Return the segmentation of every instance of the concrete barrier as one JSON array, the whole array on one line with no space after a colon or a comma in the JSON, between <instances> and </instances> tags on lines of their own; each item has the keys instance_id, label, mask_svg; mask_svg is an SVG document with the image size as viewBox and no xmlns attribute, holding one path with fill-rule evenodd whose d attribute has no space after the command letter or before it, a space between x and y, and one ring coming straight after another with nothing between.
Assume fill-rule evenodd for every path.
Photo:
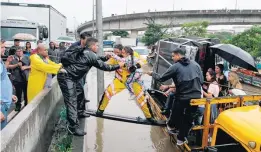
<instances>
[{"instance_id":1,"label":"concrete barrier","mask_svg":"<svg viewBox=\"0 0 261 152\"><path fill-rule=\"evenodd\" d=\"M50 126L47 126L48 122L52 119L53 112L56 108L57 104L62 98L62 94L57 81L56 77L52 80L51 89L46 89L42 91L34 98L32 102L25 107L10 123L1 131L1 152L30 152L35 151L39 152L46 151L46 146L45 148L43 144L39 144L43 137L46 133L45 130Z\"/></svg>"}]
</instances>

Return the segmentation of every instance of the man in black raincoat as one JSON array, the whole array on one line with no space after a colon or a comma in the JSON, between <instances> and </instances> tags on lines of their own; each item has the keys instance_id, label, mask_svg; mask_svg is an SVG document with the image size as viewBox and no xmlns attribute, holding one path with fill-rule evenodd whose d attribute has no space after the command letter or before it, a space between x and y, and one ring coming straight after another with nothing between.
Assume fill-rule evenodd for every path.
<instances>
[{"instance_id":1,"label":"man in black raincoat","mask_svg":"<svg viewBox=\"0 0 261 152\"><path fill-rule=\"evenodd\" d=\"M173 133L174 129L178 129L179 133L177 137L177 145L183 145L186 140L189 131L192 126L193 121L193 117L195 114L198 106L190 106L190 100L193 99L201 98L201 86L203 82L203 76L201 71L201 67L196 62L188 59L185 56L186 51L179 48L176 48L172 54L172 58L176 64L171 65L168 69L164 74L160 75L156 73L152 72L147 73L152 76L156 81L164 82L172 78L175 84L176 85L165 85L161 86L161 89L164 90L168 88L176 87L175 100L169 120L167 124L168 130L169 128L170 133Z\"/></svg>"},{"instance_id":2,"label":"man in black raincoat","mask_svg":"<svg viewBox=\"0 0 261 152\"><path fill-rule=\"evenodd\" d=\"M69 122L68 131L72 134L80 136L84 136L86 133L79 128L79 122L78 117L81 117L82 114L79 114L78 112L85 109L84 94L83 88L80 82L82 78L90 69L93 66L101 70L108 71L113 71L118 69L124 66L124 63L119 63L119 65L109 65L102 61L101 58L96 55L98 48L98 40L93 38L88 38L87 43L87 47L83 48L79 46L72 47L66 52L64 56L61 60L63 67L59 72L57 76L58 82L61 89L64 97L64 101L67 109L67 119Z\"/></svg>"}]
</instances>

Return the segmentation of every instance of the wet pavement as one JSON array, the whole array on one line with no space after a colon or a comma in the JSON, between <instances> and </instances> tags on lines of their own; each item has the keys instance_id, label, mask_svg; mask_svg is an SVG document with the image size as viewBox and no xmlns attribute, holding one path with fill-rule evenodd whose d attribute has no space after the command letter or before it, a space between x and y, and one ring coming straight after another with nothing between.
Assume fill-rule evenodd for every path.
<instances>
[{"instance_id":1,"label":"wet pavement","mask_svg":"<svg viewBox=\"0 0 261 152\"><path fill-rule=\"evenodd\" d=\"M86 151L91 152L156 152L171 152L176 151L169 139L163 132L161 128L159 127L122 122L104 119L93 117L87 118L87 139L85 145L87 145ZM134 117L138 117L139 116L144 118L143 114L138 105L133 100L129 100L130 95L129 95L127 90L125 90L120 93L112 98L108 106L105 111L109 113L117 114ZM88 80L88 95L91 102L87 104L89 109L97 109L97 82L96 69L92 68L88 75L87 82ZM114 72L105 72L105 87L110 83L114 77ZM145 76L145 83L148 88L150 85L150 80L148 76Z\"/></svg>"}]
</instances>

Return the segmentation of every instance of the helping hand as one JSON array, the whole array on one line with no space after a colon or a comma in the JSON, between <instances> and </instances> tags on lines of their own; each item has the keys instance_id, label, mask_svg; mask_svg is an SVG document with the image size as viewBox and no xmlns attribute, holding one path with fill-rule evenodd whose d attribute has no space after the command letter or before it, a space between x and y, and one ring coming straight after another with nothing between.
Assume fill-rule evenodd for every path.
<instances>
[{"instance_id":1,"label":"helping hand","mask_svg":"<svg viewBox=\"0 0 261 152\"><path fill-rule=\"evenodd\" d=\"M169 88L168 85L161 85L160 88L161 91L164 91L168 89Z\"/></svg>"},{"instance_id":2,"label":"helping hand","mask_svg":"<svg viewBox=\"0 0 261 152\"><path fill-rule=\"evenodd\" d=\"M118 63L121 68L125 66L125 62L118 62Z\"/></svg>"},{"instance_id":3,"label":"helping hand","mask_svg":"<svg viewBox=\"0 0 261 152\"><path fill-rule=\"evenodd\" d=\"M110 54L106 54L106 58L110 58L109 59L113 56Z\"/></svg>"},{"instance_id":4,"label":"helping hand","mask_svg":"<svg viewBox=\"0 0 261 152\"><path fill-rule=\"evenodd\" d=\"M22 67L22 62L19 62L18 65L20 67Z\"/></svg>"}]
</instances>

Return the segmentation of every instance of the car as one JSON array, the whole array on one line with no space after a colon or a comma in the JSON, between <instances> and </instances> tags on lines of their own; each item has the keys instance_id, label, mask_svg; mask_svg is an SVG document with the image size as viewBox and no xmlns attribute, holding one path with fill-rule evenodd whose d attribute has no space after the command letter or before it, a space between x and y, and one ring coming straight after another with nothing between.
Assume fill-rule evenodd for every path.
<instances>
[{"instance_id":1,"label":"car","mask_svg":"<svg viewBox=\"0 0 261 152\"><path fill-rule=\"evenodd\" d=\"M71 45L72 44L76 42L76 39L72 37L64 36L57 38L54 42L58 44L62 42L64 42L66 47L70 47Z\"/></svg>"},{"instance_id":2,"label":"car","mask_svg":"<svg viewBox=\"0 0 261 152\"><path fill-rule=\"evenodd\" d=\"M145 62L147 62L147 56L148 56L150 51L149 50L147 47L143 47L139 46L140 47L132 47L133 50L138 53L141 59Z\"/></svg>"}]
</instances>

